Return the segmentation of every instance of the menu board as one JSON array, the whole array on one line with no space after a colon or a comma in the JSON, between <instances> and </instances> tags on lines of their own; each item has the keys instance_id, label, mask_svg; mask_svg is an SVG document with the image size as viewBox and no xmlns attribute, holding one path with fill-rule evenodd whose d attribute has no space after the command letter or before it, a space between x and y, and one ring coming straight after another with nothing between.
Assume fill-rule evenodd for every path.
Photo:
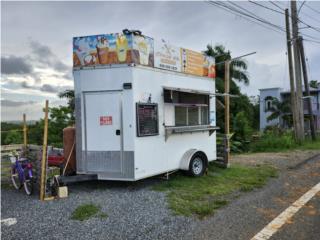
<instances>
[{"instance_id":1,"label":"menu board","mask_svg":"<svg viewBox=\"0 0 320 240\"><path fill-rule=\"evenodd\" d=\"M187 49L181 48L182 69L182 72L199 76L202 76L214 78L215 76L215 63L214 58L210 57L198 52Z\"/></svg>"},{"instance_id":2,"label":"menu board","mask_svg":"<svg viewBox=\"0 0 320 240\"><path fill-rule=\"evenodd\" d=\"M158 105L155 103L137 103L136 106L137 127L137 136L141 137L144 136L152 136L157 135L159 134L158 121Z\"/></svg>"},{"instance_id":3,"label":"menu board","mask_svg":"<svg viewBox=\"0 0 320 240\"><path fill-rule=\"evenodd\" d=\"M154 50L155 54L154 61L154 67L160 68L173 71L181 72L181 57L180 48L174 46L162 40L163 41L154 41Z\"/></svg>"}]
</instances>

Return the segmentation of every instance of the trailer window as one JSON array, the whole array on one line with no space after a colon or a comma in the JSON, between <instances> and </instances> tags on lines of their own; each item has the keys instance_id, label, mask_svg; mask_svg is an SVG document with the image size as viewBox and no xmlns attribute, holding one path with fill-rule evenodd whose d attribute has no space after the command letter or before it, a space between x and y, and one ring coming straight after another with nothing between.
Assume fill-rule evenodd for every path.
<instances>
[{"instance_id":1,"label":"trailer window","mask_svg":"<svg viewBox=\"0 0 320 240\"><path fill-rule=\"evenodd\" d=\"M201 109L201 125L208 125L209 123L208 107L209 106L202 106Z\"/></svg>"},{"instance_id":2,"label":"trailer window","mask_svg":"<svg viewBox=\"0 0 320 240\"><path fill-rule=\"evenodd\" d=\"M189 92L183 92L172 90L164 89L164 102L169 106L173 106L168 108L169 109L165 116L168 120L167 122L173 124L176 126L185 126L204 125L208 125L209 121L209 95L205 94L201 94ZM169 110L172 109L172 112Z\"/></svg>"},{"instance_id":3,"label":"trailer window","mask_svg":"<svg viewBox=\"0 0 320 240\"><path fill-rule=\"evenodd\" d=\"M208 125L208 106L175 106L175 126L185 126L204 125Z\"/></svg>"}]
</instances>

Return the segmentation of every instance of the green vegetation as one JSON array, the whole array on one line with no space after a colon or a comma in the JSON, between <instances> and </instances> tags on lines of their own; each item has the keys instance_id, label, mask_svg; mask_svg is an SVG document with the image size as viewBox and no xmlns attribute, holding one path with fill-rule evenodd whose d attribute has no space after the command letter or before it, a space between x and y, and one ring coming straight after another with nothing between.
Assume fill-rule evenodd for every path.
<instances>
[{"instance_id":1,"label":"green vegetation","mask_svg":"<svg viewBox=\"0 0 320 240\"><path fill-rule=\"evenodd\" d=\"M242 83L249 86L249 76L247 71L248 67L247 62L243 59L238 59L231 62L230 67L230 94L238 96L237 98L231 98L230 105L230 114L231 132L236 132L233 128L237 123L237 119L236 115L241 112L243 112L247 121L249 128L254 130L258 130L259 126L259 97L250 97L250 98L246 95L241 93L240 88L236 83ZM204 51L206 55L215 57L216 64L232 59L231 52L226 49L223 45L216 45L213 47L212 45L208 45L206 50ZM220 93L224 93L225 64L217 64L216 67L216 90ZM217 104L217 125L221 128L220 132L224 133L224 108L221 107L221 104ZM221 96L217 96L217 101L223 103L225 98Z\"/></svg>"},{"instance_id":2,"label":"green vegetation","mask_svg":"<svg viewBox=\"0 0 320 240\"><path fill-rule=\"evenodd\" d=\"M294 149L307 150L320 150L320 137L318 137L318 140L314 142L309 139L305 141L300 145L295 142L294 137L292 131L285 131L275 127L268 128L260 137L259 135L259 139L250 143L250 151L255 152L274 152L285 151Z\"/></svg>"},{"instance_id":3,"label":"green vegetation","mask_svg":"<svg viewBox=\"0 0 320 240\"><path fill-rule=\"evenodd\" d=\"M63 147L63 128L74 125L74 97L73 90L67 90L57 95L61 98L67 98L68 102L68 106L62 106L49 108L48 135L48 144L57 147ZM1 135L1 144L5 145L10 144L19 144L23 143L22 123L11 123L1 122L1 131L3 131ZM43 139L44 120L40 119L32 124L28 124L28 143L33 144L42 145Z\"/></svg>"},{"instance_id":4,"label":"green vegetation","mask_svg":"<svg viewBox=\"0 0 320 240\"><path fill-rule=\"evenodd\" d=\"M267 165L262 165L253 167L238 165L233 165L229 168L225 169L221 169L214 164L210 164L208 174L200 178L194 178L178 174L173 176L169 181L158 184L154 186L154 190L167 192L167 197L170 209L176 214L188 216L195 215L201 218L213 214L215 210L227 204L233 193L237 193L239 191L249 191L261 187L266 184L268 178L277 176L277 171L274 167Z\"/></svg>"},{"instance_id":5,"label":"green vegetation","mask_svg":"<svg viewBox=\"0 0 320 240\"><path fill-rule=\"evenodd\" d=\"M87 220L91 218L96 216L102 218L106 218L107 216L107 214L99 211L101 211L101 207L90 203L91 204L84 204L77 207L74 211L71 216L71 219L76 220L82 221Z\"/></svg>"},{"instance_id":6,"label":"green vegetation","mask_svg":"<svg viewBox=\"0 0 320 240\"><path fill-rule=\"evenodd\" d=\"M10 187L10 183L11 185L10 179L11 173L10 175L11 167L11 163L8 157L4 156L2 156L1 161L1 187L5 189L11 188Z\"/></svg>"}]
</instances>

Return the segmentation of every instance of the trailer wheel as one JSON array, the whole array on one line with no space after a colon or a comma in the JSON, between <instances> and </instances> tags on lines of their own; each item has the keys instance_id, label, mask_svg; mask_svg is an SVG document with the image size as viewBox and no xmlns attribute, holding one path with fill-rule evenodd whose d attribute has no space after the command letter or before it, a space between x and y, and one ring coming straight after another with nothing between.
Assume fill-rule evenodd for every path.
<instances>
[{"instance_id":1,"label":"trailer wheel","mask_svg":"<svg viewBox=\"0 0 320 240\"><path fill-rule=\"evenodd\" d=\"M189 165L189 169L188 173L192 176L197 177L204 175L205 171L207 167L207 160L205 154L202 154L198 152L199 153L195 153L192 158Z\"/></svg>"}]
</instances>

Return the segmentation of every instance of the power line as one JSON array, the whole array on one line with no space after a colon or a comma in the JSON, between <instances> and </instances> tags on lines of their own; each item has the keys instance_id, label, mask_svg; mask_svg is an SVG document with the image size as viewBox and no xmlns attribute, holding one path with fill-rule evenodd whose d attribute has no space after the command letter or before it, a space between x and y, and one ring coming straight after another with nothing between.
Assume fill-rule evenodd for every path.
<instances>
[{"instance_id":1,"label":"power line","mask_svg":"<svg viewBox=\"0 0 320 240\"><path fill-rule=\"evenodd\" d=\"M272 23L262 18L259 18L246 13L235 8L229 5L223 4L221 2L217 2L209 1L209 3L213 5L218 6L229 9L230 10L237 13L245 16L256 20L265 24L273 27L284 32L286 31L282 28L282 27Z\"/></svg>"},{"instance_id":2,"label":"power line","mask_svg":"<svg viewBox=\"0 0 320 240\"><path fill-rule=\"evenodd\" d=\"M305 48L306 62L308 73L308 74L310 77L310 79L312 79L311 74L309 63L308 56L307 58L308 55L306 51L306 50Z\"/></svg>"},{"instance_id":3,"label":"power line","mask_svg":"<svg viewBox=\"0 0 320 240\"><path fill-rule=\"evenodd\" d=\"M266 23L271 24L276 27L280 29L281 31L280 27L281 29L282 27L269 22L265 19L260 17L246 9L233 2L227 1L231 4L235 6L239 9L241 9L240 11L242 10L248 13L257 18Z\"/></svg>"},{"instance_id":4,"label":"power line","mask_svg":"<svg viewBox=\"0 0 320 240\"><path fill-rule=\"evenodd\" d=\"M309 15L302 11L301 10L301 14L311 19L320 23L319 19L313 17Z\"/></svg>"},{"instance_id":5,"label":"power line","mask_svg":"<svg viewBox=\"0 0 320 240\"><path fill-rule=\"evenodd\" d=\"M242 18L248 21L258 25L266 29L271 30L282 35L283 33L279 31L274 29L274 28L269 27L260 23L250 19L250 18L245 17L242 15L238 13L235 13L235 12L223 7L219 5L216 5L212 2L207 2L210 4L230 13L234 15Z\"/></svg>"},{"instance_id":6,"label":"power line","mask_svg":"<svg viewBox=\"0 0 320 240\"><path fill-rule=\"evenodd\" d=\"M319 14L320 14L320 11L317 10L311 7L307 4L305 4L306 7L310 9Z\"/></svg>"},{"instance_id":7,"label":"power line","mask_svg":"<svg viewBox=\"0 0 320 240\"><path fill-rule=\"evenodd\" d=\"M245 9L234 3L229 2L239 8L237 8L236 8L230 5L228 5L224 3L218 2L208 1L207 3L222 9L232 14L243 18L246 20L256 24L269 30L275 31L276 32L280 34L281 34L286 31L280 26L270 22L265 19L260 17ZM300 34L310 38L311 38L315 40L319 40L320 42L320 39L310 35L303 33ZM246 12L238 9L244 9ZM282 13L278 11L278 13L284 14Z\"/></svg>"},{"instance_id":8,"label":"power line","mask_svg":"<svg viewBox=\"0 0 320 240\"><path fill-rule=\"evenodd\" d=\"M249 0L249 2L258 6L262 7L271 11L276 12L280 14L284 15L284 13L274 9L268 7L259 3L255 2ZM320 29L316 27L309 25L311 24L306 23L300 19L298 18L297 20L301 23L307 26L307 27L312 29L320 33ZM289 15L291 19L293 17Z\"/></svg>"},{"instance_id":9,"label":"power line","mask_svg":"<svg viewBox=\"0 0 320 240\"><path fill-rule=\"evenodd\" d=\"M316 43L320 44L320 41L310 40L312 39L306 39L304 38L305 41Z\"/></svg>"},{"instance_id":10,"label":"power line","mask_svg":"<svg viewBox=\"0 0 320 240\"><path fill-rule=\"evenodd\" d=\"M279 13L283 15L284 15L284 13L280 11L270 8L266 6L253 1L249 0L249 2L256 5L264 8L274 12Z\"/></svg>"},{"instance_id":11,"label":"power line","mask_svg":"<svg viewBox=\"0 0 320 240\"><path fill-rule=\"evenodd\" d=\"M280 7L280 6L275 3L271 1L269 1L270 3L278 8L282 11L284 12L286 10Z\"/></svg>"},{"instance_id":12,"label":"power line","mask_svg":"<svg viewBox=\"0 0 320 240\"><path fill-rule=\"evenodd\" d=\"M304 33L302 33L300 32L301 35L311 38L315 40L319 40L320 42L320 39L311 35Z\"/></svg>"},{"instance_id":13,"label":"power line","mask_svg":"<svg viewBox=\"0 0 320 240\"><path fill-rule=\"evenodd\" d=\"M298 15L301 10L303 6L306 2L307 1L303 1L303 2L300 6L298 11Z\"/></svg>"}]
</instances>

